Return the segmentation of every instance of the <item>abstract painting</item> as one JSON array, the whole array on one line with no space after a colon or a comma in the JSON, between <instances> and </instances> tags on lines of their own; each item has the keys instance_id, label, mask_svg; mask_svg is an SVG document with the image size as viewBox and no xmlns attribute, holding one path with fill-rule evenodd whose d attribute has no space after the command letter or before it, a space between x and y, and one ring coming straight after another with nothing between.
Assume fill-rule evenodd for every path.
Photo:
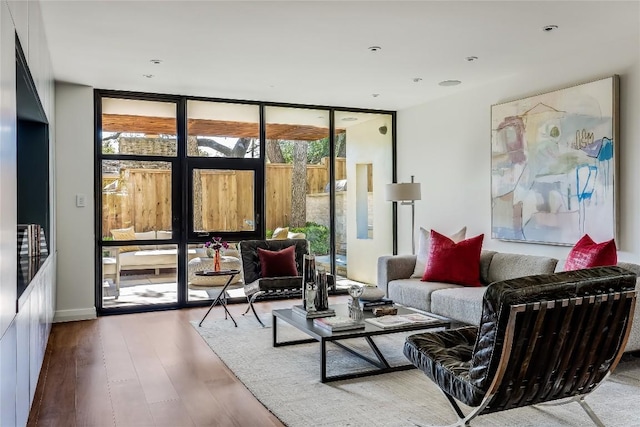
<instances>
[{"instance_id":1,"label":"abstract painting","mask_svg":"<svg viewBox=\"0 0 640 427\"><path fill-rule=\"evenodd\" d=\"M496 239L562 245L572 245L587 233L597 242L614 238L616 233L616 153L619 142L617 135L618 75L607 78L514 101L493 105L491 109L492 133L491 147L492 237Z\"/></svg>"}]
</instances>

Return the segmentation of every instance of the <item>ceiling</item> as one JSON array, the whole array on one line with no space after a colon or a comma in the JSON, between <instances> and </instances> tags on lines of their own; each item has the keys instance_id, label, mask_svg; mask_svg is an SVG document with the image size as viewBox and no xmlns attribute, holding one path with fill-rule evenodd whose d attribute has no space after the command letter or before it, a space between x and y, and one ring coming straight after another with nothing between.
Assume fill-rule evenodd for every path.
<instances>
[{"instance_id":1,"label":"ceiling","mask_svg":"<svg viewBox=\"0 0 640 427\"><path fill-rule=\"evenodd\" d=\"M323 1L72 1L41 0L41 7L56 80L91 86L97 88L237 99L392 110L398 110L513 75L566 56L615 48L617 40L639 37L640 16L639 1L507 1ZM441 87L438 83L450 79L463 81L459 86ZM546 25L558 25L557 30L548 33L541 29ZM377 52L369 51L370 46L381 46ZM160 64L152 64L151 59L162 59ZM479 57L474 61L466 61L469 56Z\"/></svg>"}]
</instances>

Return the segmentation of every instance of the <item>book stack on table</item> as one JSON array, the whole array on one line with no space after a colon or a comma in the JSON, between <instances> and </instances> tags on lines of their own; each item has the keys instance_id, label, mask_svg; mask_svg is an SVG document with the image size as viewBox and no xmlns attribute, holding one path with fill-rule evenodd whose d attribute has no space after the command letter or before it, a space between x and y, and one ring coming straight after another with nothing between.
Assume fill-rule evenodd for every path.
<instances>
[{"instance_id":1,"label":"book stack on table","mask_svg":"<svg viewBox=\"0 0 640 427\"><path fill-rule=\"evenodd\" d=\"M381 298L376 300L367 300L359 299L360 306L363 311L372 311L376 307L393 307L393 300L386 298Z\"/></svg>"},{"instance_id":2,"label":"book stack on table","mask_svg":"<svg viewBox=\"0 0 640 427\"><path fill-rule=\"evenodd\" d=\"M331 332L336 332L357 329L361 329L365 327L364 321L357 321L350 318L346 316L334 316L332 317L323 317L314 319L313 322L314 326L324 329Z\"/></svg>"},{"instance_id":3,"label":"book stack on table","mask_svg":"<svg viewBox=\"0 0 640 427\"><path fill-rule=\"evenodd\" d=\"M329 308L326 310L317 310L309 311L305 310L302 305L294 305L292 308L292 312L298 315L303 316L307 319L312 319L316 318L325 317L335 316L335 309Z\"/></svg>"},{"instance_id":4,"label":"book stack on table","mask_svg":"<svg viewBox=\"0 0 640 427\"><path fill-rule=\"evenodd\" d=\"M365 321L383 329L402 327L412 325L426 325L432 323L436 323L441 321L440 319L419 313L410 313L412 314L394 315L390 315L374 318L367 318Z\"/></svg>"}]
</instances>

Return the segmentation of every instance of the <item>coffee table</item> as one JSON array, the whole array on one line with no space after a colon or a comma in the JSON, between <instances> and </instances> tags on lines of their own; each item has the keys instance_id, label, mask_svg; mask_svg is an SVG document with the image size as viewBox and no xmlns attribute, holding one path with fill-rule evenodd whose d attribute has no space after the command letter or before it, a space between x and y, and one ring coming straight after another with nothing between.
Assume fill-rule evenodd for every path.
<instances>
[{"instance_id":1,"label":"coffee table","mask_svg":"<svg viewBox=\"0 0 640 427\"><path fill-rule=\"evenodd\" d=\"M365 328L337 332L333 332L314 326L313 319L307 319L289 309L278 309L272 311L273 346L277 347L316 342L320 342L321 372L320 379L322 383L363 377L410 369L415 369L414 365L410 363L402 365L390 366L383 353L374 341L373 336L394 334L403 332L423 330L445 327L451 327L451 320L443 317L430 314L429 315L436 318L437 322L426 324L415 324L388 329L384 329L365 322ZM327 376L327 345L330 341L355 356L364 360L375 367L371 370ZM277 331L278 319L298 329L312 338L284 341L278 341ZM371 358L355 349L346 345L341 341L354 338L364 338L377 359ZM348 308L346 304L330 306L336 311L336 315L348 316ZM417 313L415 310L397 306L399 314ZM365 311L365 318L374 317L371 312Z\"/></svg>"}]
</instances>

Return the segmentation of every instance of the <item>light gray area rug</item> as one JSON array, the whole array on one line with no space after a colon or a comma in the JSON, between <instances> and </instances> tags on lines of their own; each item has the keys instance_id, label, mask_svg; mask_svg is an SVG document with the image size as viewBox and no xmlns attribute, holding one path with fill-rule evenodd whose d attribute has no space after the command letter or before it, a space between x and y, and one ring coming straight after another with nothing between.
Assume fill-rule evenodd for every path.
<instances>
[{"instance_id":1,"label":"light gray area rug","mask_svg":"<svg viewBox=\"0 0 640 427\"><path fill-rule=\"evenodd\" d=\"M200 328L192 321L194 327L212 349L256 397L285 424L292 427L303 426L383 426L447 425L456 419L439 389L421 371L411 370L325 384L320 383L320 356L318 343L272 348L271 316L262 316L267 328L261 328L252 316L237 316L238 328L229 320L207 319ZM640 394L640 358L625 357L614 374L586 400L607 426L640 426L640 412L637 405ZM471 423L475 426L585 426L594 425L576 402L567 405L548 407L527 407L479 417ZM359 369L369 369L366 363L333 345L328 343L328 375ZM406 364L402 351L404 338L401 334L373 338L385 354L394 353L388 360ZM305 338L304 334L278 320L279 342L284 339ZM350 340L350 345L367 347L363 340Z\"/></svg>"}]
</instances>

